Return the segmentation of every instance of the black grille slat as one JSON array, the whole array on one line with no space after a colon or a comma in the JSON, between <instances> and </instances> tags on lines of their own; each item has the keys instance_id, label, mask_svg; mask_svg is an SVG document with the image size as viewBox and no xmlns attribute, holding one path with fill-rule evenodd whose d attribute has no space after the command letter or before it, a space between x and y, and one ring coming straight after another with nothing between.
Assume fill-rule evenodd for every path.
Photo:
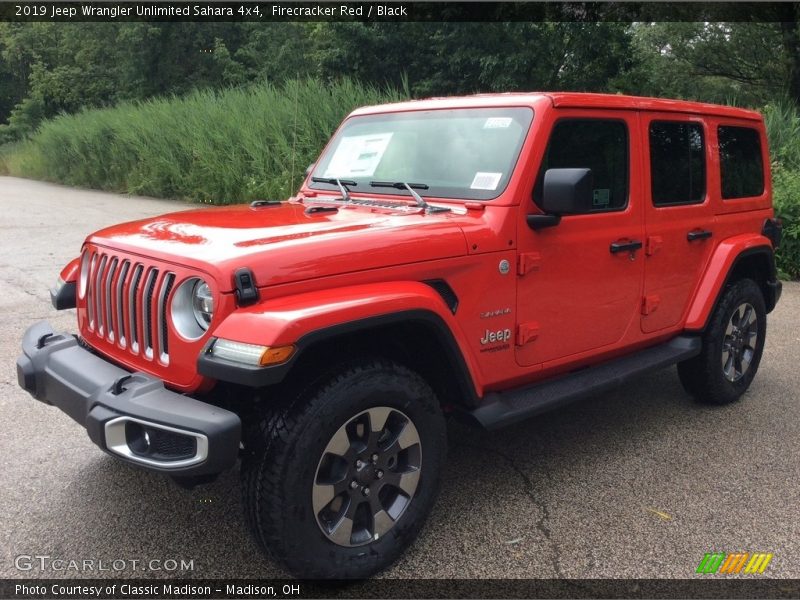
<instances>
[{"instance_id":1,"label":"black grille slat","mask_svg":"<svg viewBox=\"0 0 800 600\"><path fill-rule=\"evenodd\" d=\"M137 294L144 269L143 265L138 264L134 269L128 295L130 332L131 344L131 350L136 353L139 348L139 342L138 323L137 316L139 312L137 308L138 306L138 294Z\"/></svg>"},{"instance_id":2,"label":"black grille slat","mask_svg":"<svg viewBox=\"0 0 800 600\"><path fill-rule=\"evenodd\" d=\"M152 303L155 292L155 286L158 275L158 269L151 268L147 277L143 299L143 308L142 312L143 318L143 328L144 348L146 356L152 357L153 353L153 342Z\"/></svg>"},{"instance_id":3,"label":"black grille slat","mask_svg":"<svg viewBox=\"0 0 800 600\"><path fill-rule=\"evenodd\" d=\"M115 256L110 262L105 277L105 288L104 292L105 298L105 318L107 334L108 339L113 342L115 338L114 319L112 308L112 283L118 264L118 260Z\"/></svg>"},{"instance_id":4,"label":"black grille slat","mask_svg":"<svg viewBox=\"0 0 800 600\"><path fill-rule=\"evenodd\" d=\"M162 362L168 362L169 349L168 340L167 311L167 301L176 277L174 273L167 273L162 282L161 289L158 300L158 316L159 348Z\"/></svg>"},{"instance_id":5,"label":"black grille slat","mask_svg":"<svg viewBox=\"0 0 800 600\"><path fill-rule=\"evenodd\" d=\"M116 287L116 299L117 317L119 342L122 347L127 346L126 324L125 315L127 312L125 309L125 301L124 292L125 284L130 266L130 260L125 260L121 263L120 272Z\"/></svg>"},{"instance_id":6,"label":"black grille slat","mask_svg":"<svg viewBox=\"0 0 800 600\"><path fill-rule=\"evenodd\" d=\"M94 308L96 329L100 337L104 337L104 319L103 312L104 308L103 287L103 277L107 261L107 256L103 254L100 260L99 265L95 274L95 280L94 284L95 290Z\"/></svg>"}]
</instances>

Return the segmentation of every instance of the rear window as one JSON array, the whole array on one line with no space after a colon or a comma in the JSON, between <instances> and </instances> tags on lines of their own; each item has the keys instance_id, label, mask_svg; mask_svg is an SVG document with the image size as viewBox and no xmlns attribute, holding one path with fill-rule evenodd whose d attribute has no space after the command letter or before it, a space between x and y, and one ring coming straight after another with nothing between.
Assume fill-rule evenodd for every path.
<instances>
[{"instance_id":1,"label":"rear window","mask_svg":"<svg viewBox=\"0 0 800 600\"><path fill-rule=\"evenodd\" d=\"M759 132L755 129L746 127L726 126L719 126L718 131L722 192L723 199L731 199L758 196L764 192L764 174Z\"/></svg>"},{"instance_id":2,"label":"rear window","mask_svg":"<svg viewBox=\"0 0 800 600\"><path fill-rule=\"evenodd\" d=\"M703 127L697 123L662 121L655 121L650 124L649 133L652 201L655 206L664 206L697 203L703 202L705 195L705 162Z\"/></svg>"}]
</instances>

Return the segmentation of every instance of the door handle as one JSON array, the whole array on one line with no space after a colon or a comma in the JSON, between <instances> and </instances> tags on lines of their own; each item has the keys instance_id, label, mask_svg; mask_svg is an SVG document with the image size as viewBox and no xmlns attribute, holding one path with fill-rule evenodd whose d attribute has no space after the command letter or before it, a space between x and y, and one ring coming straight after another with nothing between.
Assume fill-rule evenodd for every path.
<instances>
[{"instance_id":1,"label":"door handle","mask_svg":"<svg viewBox=\"0 0 800 600\"><path fill-rule=\"evenodd\" d=\"M691 242L692 241L706 239L712 237L712 231L708 230L694 230L687 233L687 240Z\"/></svg>"},{"instance_id":2,"label":"door handle","mask_svg":"<svg viewBox=\"0 0 800 600\"><path fill-rule=\"evenodd\" d=\"M611 253L616 253L624 251L628 251L633 252L637 250L642 248L643 245L641 241L635 240L629 241L618 241L611 243L609 249Z\"/></svg>"}]
</instances>

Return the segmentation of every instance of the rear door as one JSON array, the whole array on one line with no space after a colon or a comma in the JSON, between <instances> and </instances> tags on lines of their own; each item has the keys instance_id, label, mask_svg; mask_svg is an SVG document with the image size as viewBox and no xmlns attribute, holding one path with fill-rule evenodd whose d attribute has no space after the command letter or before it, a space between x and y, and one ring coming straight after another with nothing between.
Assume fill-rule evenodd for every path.
<instances>
[{"instance_id":1,"label":"rear door","mask_svg":"<svg viewBox=\"0 0 800 600\"><path fill-rule=\"evenodd\" d=\"M643 138L642 145L645 151L645 282L642 306L641 329L645 334L679 326L714 245L715 226L708 185L709 167L712 163L708 127L702 117L673 113L641 112Z\"/></svg>"}]
</instances>

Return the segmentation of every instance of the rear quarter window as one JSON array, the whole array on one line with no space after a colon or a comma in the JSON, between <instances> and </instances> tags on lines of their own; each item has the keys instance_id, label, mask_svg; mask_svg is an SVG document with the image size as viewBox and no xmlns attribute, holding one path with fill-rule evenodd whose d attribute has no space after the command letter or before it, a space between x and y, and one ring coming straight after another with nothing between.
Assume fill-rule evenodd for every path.
<instances>
[{"instance_id":1,"label":"rear quarter window","mask_svg":"<svg viewBox=\"0 0 800 600\"><path fill-rule=\"evenodd\" d=\"M718 126L718 137L722 195L723 199L732 199L759 196L764 192L764 169L761 150L761 144L759 132L755 128L732 126Z\"/></svg>"}]
</instances>

